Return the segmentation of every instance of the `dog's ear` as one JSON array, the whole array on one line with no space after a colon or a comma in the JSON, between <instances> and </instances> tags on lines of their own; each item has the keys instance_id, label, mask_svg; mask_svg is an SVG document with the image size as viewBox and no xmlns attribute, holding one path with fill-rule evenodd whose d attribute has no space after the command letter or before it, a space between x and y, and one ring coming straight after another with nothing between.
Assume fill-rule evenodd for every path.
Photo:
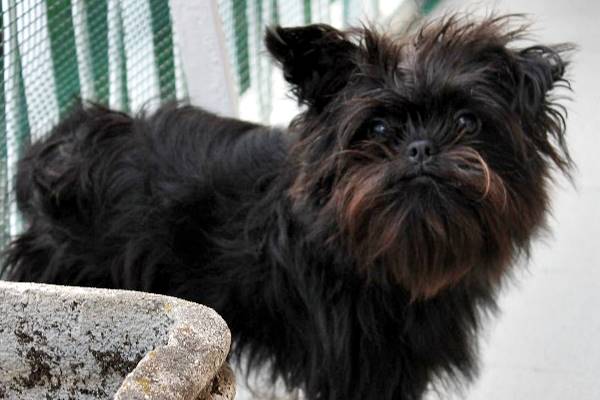
<instances>
[{"instance_id":1,"label":"dog's ear","mask_svg":"<svg viewBox=\"0 0 600 400\"><path fill-rule=\"evenodd\" d=\"M516 58L515 79L517 86L515 94L516 94L515 105L523 117L535 119L544 109L547 102L547 95L550 90L554 88L555 84L563 79L567 63L561 56L564 49L561 47L551 47L538 45L526 48L516 52Z\"/></svg>"},{"instance_id":2,"label":"dog's ear","mask_svg":"<svg viewBox=\"0 0 600 400\"><path fill-rule=\"evenodd\" d=\"M549 94L551 90L558 86L570 88L570 84L564 77L568 62L562 57L565 53L573 50L573 45L565 44L552 47L539 45L526 48L515 52L516 64L514 80L516 86L515 91L514 105L518 114L520 115L521 123L538 152L548 159L552 160L557 167L566 172L571 164L569 153L565 141L565 108L555 102Z\"/></svg>"},{"instance_id":3,"label":"dog's ear","mask_svg":"<svg viewBox=\"0 0 600 400\"><path fill-rule=\"evenodd\" d=\"M303 27L283 28L278 26L270 28L266 31L265 43L268 50L271 54L282 66L285 79L292 84L292 90L300 102L319 109L326 105L346 84L354 67L353 57L357 47L349 41L342 32L330 26L322 24L316 24Z\"/></svg>"}]
</instances>

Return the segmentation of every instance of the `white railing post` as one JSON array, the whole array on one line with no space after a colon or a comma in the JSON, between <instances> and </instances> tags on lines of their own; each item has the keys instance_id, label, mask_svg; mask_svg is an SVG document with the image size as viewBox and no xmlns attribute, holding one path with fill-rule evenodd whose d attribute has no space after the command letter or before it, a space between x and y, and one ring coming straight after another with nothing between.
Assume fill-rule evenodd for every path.
<instances>
[{"instance_id":1,"label":"white railing post","mask_svg":"<svg viewBox=\"0 0 600 400\"><path fill-rule=\"evenodd\" d=\"M171 0L172 17L176 43L179 47L183 69L187 83L189 98L192 104L197 105L224 116L238 116L237 98L230 60L228 56L218 8L217 0Z\"/></svg>"}]
</instances>

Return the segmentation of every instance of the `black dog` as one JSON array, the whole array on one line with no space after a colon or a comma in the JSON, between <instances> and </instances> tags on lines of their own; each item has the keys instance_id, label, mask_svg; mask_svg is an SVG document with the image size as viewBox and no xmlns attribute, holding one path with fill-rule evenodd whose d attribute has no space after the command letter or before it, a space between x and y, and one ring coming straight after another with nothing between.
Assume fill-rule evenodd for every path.
<instances>
[{"instance_id":1,"label":"black dog","mask_svg":"<svg viewBox=\"0 0 600 400\"><path fill-rule=\"evenodd\" d=\"M190 106L167 106L150 116L133 117L98 107L83 107L55 128L46 140L32 145L19 167L17 186L18 205L30 225L11 245L4 268L9 279L89 286L133 289L173 295L209 305L222 315L235 335L235 354L245 353L251 367L265 364L290 387L301 388L309 399L419 399L435 377L470 378L475 373L474 345L480 312L494 308L495 293L518 255L526 254L532 237L542 228L549 203L548 188L552 168L569 173L571 162L564 141L564 112L548 95L555 86L569 86L563 78L566 63L560 56L569 46L514 48L525 28L510 28L512 17L488 18L477 24L454 16L426 25L416 34L397 39L365 29L343 33L323 24L289 29L276 27L266 33L266 47L280 64L297 98L308 107L285 131L217 116Z\"/></svg>"}]
</instances>

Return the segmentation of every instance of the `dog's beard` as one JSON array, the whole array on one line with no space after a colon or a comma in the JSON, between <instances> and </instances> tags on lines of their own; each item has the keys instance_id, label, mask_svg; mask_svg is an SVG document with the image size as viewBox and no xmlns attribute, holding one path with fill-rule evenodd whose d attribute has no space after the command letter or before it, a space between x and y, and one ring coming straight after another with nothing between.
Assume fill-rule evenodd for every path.
<instances>
[{"instance_id":1,"label":"dog's beard","mask_svg":"<svg viewBox=\"0 0 600 400\"><path fill-rule=\"evenodd\" d=\"M513 199L502 178L494 171L477 151L467 146L458 146L437 156L435 163L419 172L400 158L375 161L361 159L361 152L347 151L341 156L346 159L338 164L341 175L331 189L331 194L320 210L321 216L333 215L337 225L331 240L341 243L352 255L359 270L370 279L395 282L406 288L413 299L432 297L444 288L454 285L466 278L482 281L494 281L500 277L514 254L514 246L511 229L514 208Z\"/></svg>"}]
</instances>

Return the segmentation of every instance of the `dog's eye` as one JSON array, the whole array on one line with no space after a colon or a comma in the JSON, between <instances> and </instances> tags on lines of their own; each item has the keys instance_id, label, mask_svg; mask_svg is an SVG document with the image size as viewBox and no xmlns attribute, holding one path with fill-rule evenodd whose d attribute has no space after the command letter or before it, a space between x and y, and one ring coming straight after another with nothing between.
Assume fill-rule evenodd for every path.
<instances>
[{"instance_id":1,"label":"dog's eye","mask_svg":"<svg viewBox=\"0 0 600 400\"><path fill-rule=\"evenodd\" d=\"M370 121L368 131L370 137L375 138L385 138L390 134L390 130L389 126L385 120L378 118L376 118Z\"/></svg>"},{"instance_id":2,"label":"dog's eye","mask_svg":"<svg viewBox=\"0 0 600 400\"><path fill-rule=\"evenodd\" d=\"M476 115L472 113L468 112L462 112L457 115L456 120L456 124L457 128L460 132L467 133L472 133L476 132L479 128L479 121Z\"/></svg>"}]
</instances>

